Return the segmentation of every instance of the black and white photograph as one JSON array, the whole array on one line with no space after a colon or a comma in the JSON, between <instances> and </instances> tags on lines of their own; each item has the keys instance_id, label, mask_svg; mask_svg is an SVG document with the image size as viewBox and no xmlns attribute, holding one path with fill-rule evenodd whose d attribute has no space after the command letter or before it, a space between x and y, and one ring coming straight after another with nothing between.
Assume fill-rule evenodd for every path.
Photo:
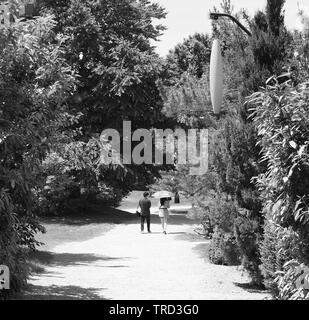
<instances>
[{"instance_id":1,"label":"black and white photograph","mask_svg":"<svg viewBox=\"0 0 309 320\"><path fill-rule=\"evenodd\" d=\"M8 301L55 300L99 300L103 319L119 316L123 318L159 319L180 316L206 320L202 302L260 301L309 300L309 0L0 0L0 306Z\"/></svg>"}]
</instances>

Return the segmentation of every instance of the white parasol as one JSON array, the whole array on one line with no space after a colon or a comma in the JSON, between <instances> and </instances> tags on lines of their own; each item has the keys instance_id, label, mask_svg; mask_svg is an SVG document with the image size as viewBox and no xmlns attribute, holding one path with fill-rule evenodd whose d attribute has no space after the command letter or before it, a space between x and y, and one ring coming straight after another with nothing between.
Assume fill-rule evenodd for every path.
<instances>
[{"instance_id":1,"label":"white parasol","mask_svg":"<svg viewBox=\"0 0 309 320\"><path fill-rule=\"evenodd\" d=\"M158 191L153 194L152 197L160 199L163 198L169 198L173 197L173 193L172 193L168 191L162 190L163 191Z\"/></svg>"}]
</instances>

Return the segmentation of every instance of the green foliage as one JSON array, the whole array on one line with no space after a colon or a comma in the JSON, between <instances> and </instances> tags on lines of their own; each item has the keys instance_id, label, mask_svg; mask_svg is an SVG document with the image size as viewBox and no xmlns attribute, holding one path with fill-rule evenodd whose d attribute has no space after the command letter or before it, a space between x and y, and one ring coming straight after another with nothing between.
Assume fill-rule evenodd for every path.
<instances>
[{"instance_id":1,"label":"green foliage","mask_svg":"<svg viewBox=\"0 0 309 320\"><path fill-rule=\"evenodd\" d=\"M61 215L62 214L73 214L81 212L86 208L86 203L95 201L99 199L102 205L115 205L127 194L130 189L122 185L121 177L122 173L106 165L102 165L100 161L101 144L98 139L92 138L87 143L80 141L73 141L68 143L57 145L57 152L50 153L43 163L43 171L45 180L41 188L38 192L39 200L38 208L40 213ZM118 174L116 181L111 174ZM123 169L119 165L118 168Z\"/></svg>"},{"instance_id":2,"label":"green foliage","mask_svg":"<svg viewBox=\"0 0 309 320\"><path fill-rule=\"evenodd\" d=\"M262 150L263 160L268 162L267 172L259 175L256 181L263 199L263 209L269 220L265 227L264 238L261 244L261 256L262 264L261 268L265 278L264 282L267 287L271 288L273 295L279 299L308 299L308 291L302 286L295 286L301 276L301 271L305 269L309 261L308 216L308 201L307 197L308 173L307 153L308 133L307 123L308 87L306 80L308 79L308 53L306 49L309 37L304 33L294 33L294 57L290 64L291 80L285 83L274 77L269 79L265 88L251 96L250 100L253 106L252 118L258 132L259 144ZM276 222L276 226L271 221Z\"/></svg>"},{"instance_id":3,"label":"green foliage","mask_svg":"<svg viewBox=\"0 0 309 320\"><path fill-rule=\"evenodd\" d=\"M261 277L259 268L260 262L258 250L257 246L263 220L261 213L262 206L259 194L250 179L262 170L262 165L258 162L259 156L255 143L254 128L249 124L244 124L232 116L230 119L226 119L225 124L216 138L217 142L215 146L214 157L214 167L217 173L217 179L216 190L223 196L227 194L234 199L237 204L238 209L230 222L230 226L235 228L234 232L236 237L237 245L242 258L242 264L248 271L251 276L254 285L260 285ZM227 208L221 203L222 209L217 212L219 216L225 217ZM243 217L242 213L246 214L247 218Z\"/></svg>"},{"instance_id":4,"label":"green foliage","mask_svg":"<svg viewBox=\"0 0 309 320\"><path fill-rule=\"evenodd\" d=\"M74 182L71 176L65 173L61 175L51 176L47 176L46 183L44 187L40 192L38 196L39 200L38 207L39 213L42 215L59 215L63 213L68 213L72 208L70 204L70 199L74 193L78 196L80 195L79 188L78 184Z\"/></svg>"},{"instance_id":5,"label":"green foliage","mask_svg":"<svg viewBox=\"0 0 309 320\"><path fill-rule=\"evenodd\" d=\"M240 264L240 253L234 232L233 227L235 219L237 215L237 209L233 201L229 200L224 200L219 197L213 200L208 202L209 206L209 221L212 226L214 226L214 232L211 241L209 251L209 257L210 261L216 264L235 265Z\"/></svg>"},{"instance_id":6,"label":"green foliage","mask_svg":"<svg viewBox=\"0 0 309 320\"><path fill-rule=\"evenodd\" d=\"M213 117L208 113L212 110L210 98L209 86L207 74L203 76L199 79L184 72L181 76L177 85L173 86L163 86L161 83L160 92L164 102L163 113L169 118L176 119L179 124L183 127L192 128L201 128L214 127L215 125Z\"/></svg>"},{"instance_id":7,"label":"green foliage","mask_svg":"<svg viewBox=\"0 0 309 320\"><path fill-rule=\"evenodd\" d=\"M180 78L183 73L187 73L195 77L200 78L206 73L206 69L210 62L211 48L211 41L210 37L206 34L197 33L191 36L190 36L181 43L175 46L175 48L169 52L166 59L169 66L169 72L173 73L173 78L175 78L175 81Z\"/></svg>"},{"instance_id":8,"label":"green foliage","mask_svg":"<svg viewBox=\"0 0 309 320\"><path fill-rule=\"evenodd\" d=\"M8 298L14 293L25 287L27 274L27 268L25 264L25 258L23 250L19 247L19 235L16 228L19 222L17 216L13 212L13 205L12 200L8 192L1 188L0 195L0 264L6 265L10 268L11 276L10 283L11 287L11 291L3 290L0 291L0 300Z\"/></svg>"},{"instance_id":9,"label":"green foliage","mask_svg":"<svg viewBox=\"0 0 309 320\"><path fill-rule=\"evenodd\" d=\"M261 269L263 277L263 283L266 288L270 290L273 296L274 296L278 293L278 289L274 282L275 277L275 273L280 267L278 265L277 258L278 248L279 232L275 232L277 231L277 227L270 223L265 223L264 230L263 239L260 244L261 264L262 262Z\"/></svg>"},{"instance_id":10,"label":"green foliage","mask_svg":"<svg viewBox=\"0 0 309 320\"><path fill-rule=\"evenodd\" d=\"M149 41L157 39L165 27L153 23L153 19L162 19L166 14L159 5L146 0L138 1L40 1L41 17L33 21L17 24L0 31L0 70L0 93L1 97L0 118L1 131L0 140L0 183L1 197L0 208L1 226L5 232L0 235L1 263L8 265L12 272L12 286L18 290L25 281L27 270L18 273L17 269L25 265L23 256L19 251L20 244L33 248L38 244L34 239L35 232L44 230L37 222L35 213L50 212L60 214L62 210L73 206L69 200L75 193L82 199L100 193L101 200L114 204L132 188L137 181L143 184L149 183L158 173L156 168L100 164L101 143L98 138L102 130L113 127L118 130L122 125L122 120L133 120L133 129L147 123L148 127L165 125L161 112L162 102L156 84L157 79L164 77L165 67L163 62L155 53ZM54 19L44 17L46 12L53 14ZM86 190L84 194L80 195L81 190Z\"/></svg>"},{"instance_id":11,"label":"green foliage","mask_svg":"<svg viewBox=\"0 0 309 320\"><path fill-rule=\"evenodd\" d=\"M252 25L253 35L251 43L255 61L262 69L266 70L271 74L280 74L286 61L288 49L292 37L287 31L284 25L284 18L283 7L286 0L277 0L275 1L267 1L266 12L258 12L255 17Z\"/></svg>"},{"instance_id":12,"label":"green foliage","mask_svg":"<svg viewBox=\"0 0 309 320\"><path fill-rule=\"evenodd\" d=\"M299 84L295 89L291 84L287 83L281 85L276 82L272 85L268 85L264 90L253 95L251 100L256 106L254 113L254 122L257 128L259 137L259 144L261 145L264 158L268 163L268 169L266 173L259 176L258 183L265 197L266 201L264 207L266 212L268 212L275 221L283 226L292 226L297 230L307 230L309 220L307 216L308 206L307 192L309 180L307 159L308 155L307 149L308 141L307 119L308 89L307 83Z\"/></svg>"},{"instance_id":13,"label":"green foliage","mask_svg":"<svg viewBox=\"0 0 309 320\"><path fill-rule=\"evenodd\" d=\"M222 230L218 227L214 228L214 232L209 248L208 256L210 261L215 264L232 265L239 265L240 257L235 237L232 233L228 233Z\"/></svg>"},{"instance_id":14,"label":"green foliage","mask_svg":"<svg viewBox=\"0 0 309 320\"><path fill-rule=\"evenodd\" d=\"M242 264L249 274L252 280L252 285L257 286L261 286L262 282L262 276L259 267L260 263L259 243L260 239L259 224L258 222L247 215L239 215L234 222L235 234L238 246L242 256Z\"/></svg>"},{"instance_id":15,"label":"green foliage","mask_svg":"<svg viewBox=\"0 0 309 320\"><path fill-rule=\"evenodd\" d=\"M255 191L255 187L251 180L251 178L263 170L263 165L259 161L259 151L256 147L255 132L254 128L249 124L242 123L237 117L227 117L222 127L215 137L215 144L212 146L214 155L214 167L217 173L218 181L217 187L220 192L226 193L236 198L240 207L246 209L253 211L255 216L259 214L261 206L257 195Z\"/></svg>"},{"instance_id":16,"label":"green foliage","mask_svg":"<svg viewBox=\"0 0 309 320\"><path fill-rule=\"evenodd\" d=\"M27 272L24 253L22 248L28 247L33 250L38 243L35 239L35 233L45 230L38 222L34 211L36 204L35 190L41 183L40 179L36 179L41 171L41 163L50 148L59 137L60 128L65 126L65 115L66 107L64 103L69 93L73 91L76 82L75 74L64 58L64 44L67 38L63 36L56 36L52 30L56 23L52 17L41 17L34 21L15 24L6 29L0 28L0 98L2 102L0 108L0 218L1 222L0 245L0 263L8 266L12 274L12 288L10 294L20 290L25 283Z\"/></svg>"},{"instance_id":17,"label":"green foliage","mask_svg":"<svg viewBox=\"0 0 309 320\"><path fill-rule=\"evenodd\" d=\"M160 24L155 26L151 20L165 18L165 11L157 4L152 4L149 0L138 1L121 0L113 1L72 1L43 1L43 10L54 12L58 24L55 30L69 36L70 40L67 44L67 62L77 67L80 83L76 94L73 99L74 107L81 111L84 116L82 120L83 129L86 134L99 133L107 127L118 129L122 127L122 120L133 120L137 126L141 123L149 123L149 127L158 121L162 104L155 83L162 71L162 62L154 52L154 48L150 44L150 40L156 40L164 29Z\"/></svg>"},{"instance_id":18,"label":"green foliage","mask_svg":"<svg viewBox=\"0 0 309 320\"><path fill-rule=\"evenodd\" d=\"M292 38L291 34L286 29L284 23L282 8L284 1L279 1L267 1L267 7L265 12L259 10L251 20L246 12L236 12L229 1L223 1L221 11L231 14L244 23L247 24L252 33L252 37L248 37L245 33L241 32L237 26L228 19L220 19L213 23L214 33L214 37L219 38L222 44L225 68L224 71L228 88L227 94L234 100L241 99L237 102L243 103L245 97L258 89L272 74L280 75L287 61L291 54L290 49ZM246 122L247 110L242 110L245 122ZM219 11L215 8L214 11Z\"/></svg>"},{"instance_id":19,"label":"green foliage","mask_svg":"<svg viewBox=\"0 0 309 320\"><path fill-rule=\"evenodd\" d=\"M283 228L269 221L265 225L263 239L260 244L261 261L262 263L261 268L264 279L263 282L266 288L269 289L274 297L278 297L280 293L277 282L274 282L278 275L278 271L283 271L286 263L294 259L301 259L302 253L305 249L305 245L297 234L290 228Z\"/></svg>"},{"instance_id":20,"label":"green foliage","mask_svg":"<svg viewBox=\"0 0 309 320\"><path fill-rule=\"evenodd\" d=\"M295 260L292 260L284 265L283 271L276 273L279 275L275 280L278 286L279 290L278 298L281 300L309 300L309 290L304 288L304 286L300 285L296 285L302 283L300 282L305 280L308 284L308 268L306 265L302 264Z\"/></svg>"},{"instance_id":21,"label":"green foliage","mask_svg":"<svg viewBox=\"0 0 309 320\"><path fill-rule=\"evenodd\" d=\"M285 0L270 0L272 1L267 1L266 9L266 13L268 29L269 32L278 37L280 34L282 27L284 24L284 8Z\"/></svg>"},{"instance_id":22,"label":"green foliage","mask_svg":"<svg viewBox=\"0 0 309 320\"><path fill-rule=\"evenodd\" d=\"M163 80L167 76L165 63L155 52L150 40L157 40L165 28L161 25L153 22L164 18L166 14L163 8L158 5L147 0L137 1L133 0L83 1L72 0L68 1L61 0L57 1L43 0L41 4L41 12L50 12L54 14L57 22L54 31L65 35L69 38L66 44L66 61L77 70L79 80L76 92L72 96L69 102L70 109L82 114L79 123L81 134L75 137L77 144L71 146L73 155L84 154L86 148L96 140L104 129L112 128L122 132L123 120L132 121L132 131L138 128L146 128L172 126L174 121L167 121L161 112L163 105L156 83L159 79ZM84 176L96 176L95 185L102 181L116 189L123 189L125 193L136 185L144 185L152 182L153 178L158 176L158 168L153 166L118 165L106 167L103 163L102 168L96 164L84 168L77 158L74 162L77 167L77 173L72 169L71 173L75 180L81 179L80 183L84 184Z\"/></svg>"},{"instance_id":23,"label":"green foliage","mask_svg":"<svg viewBox=\"0 0 309 320\"><path fill-rule=\"evenodd\" d=\"M215 264L223 264L225 263L224 258L222 246L222 238L224 235L220 229L217 228L219 227L216 227L212 236L212 240L210 245L209 248L208 256L210 261L211 262Z\"/></svg>"},{"instance_id":24,"label":"green foliage","mask_svg":"<svg viewBox=\"0 0 309 320\"><path fill-rule=\"evenodd\" d=\"M212 201L213 205L214 206L211 206L212 215L211 216L211 220L212 224L217 226L224 232L229 233L233 232L233 224L235 219L237 215L237 207L236 207L234 202L230 200L223 200L222 198L218 197Z\"/></svg>"},{"instance_id":25,"label":"green foliage","mask_svg":"<svg viewBox=\"0 0 309 320\"><path fill-rule=\"evenodd\" d=\"M284 228L293 228L294 233L280 234L279 239L288 239L284 241L279 241L275 248L269 249L271 240L271 230L267 229L262 247L263 261L263 268L268 286L278 287L278 292L274 293L281 299L300 299L306 296L301 289L295 288L293 281L297 275L293 267L282 268L282 264L296 258L301 263L308 264L309 259L308 240L308 184L308 154L307 150L308 138L307 118L308 92L307 82L297 84L295 88L292 82L280 84L276 78L271 78L264 90L253 95L250 99L254 105L253 119L258 131L259 141L263 154L263 158L268 164L268 170L257 178L257 184L264 200L263 209L268 217ZM286 256L280 256L280 264L277 254L273 253L272 260L277 262L274 266L265 256L270 251L275 251L282 253ZM279 277L277 282L274 281L274 272L284 270L285 275Z\"/></svg>"}]
</instances>

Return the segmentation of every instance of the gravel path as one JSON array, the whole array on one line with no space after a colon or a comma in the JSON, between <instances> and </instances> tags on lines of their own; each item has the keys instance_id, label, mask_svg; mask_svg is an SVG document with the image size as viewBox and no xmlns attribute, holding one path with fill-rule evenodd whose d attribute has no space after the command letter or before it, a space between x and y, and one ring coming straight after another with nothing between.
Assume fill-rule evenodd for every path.
<instances>
[{"instance_id":1,"label":"gravel path","mask_svg":"<svg viewBox=\"0 0 309 320\"><path fill-rule=\"evenodd\" d=\"M209 241L195 235L193 231L195 221L188 220L183 212L171 215L169 229L167 235L162 234L158 216L153 216L152 234L140 234L138 225L130 223L117 225L107 233L82 242L78 241L58 245L52 249L55 262L46 267L45 272L31 278L32 292L26 298L32 299L45 297L51 299L121 299L143 300L152 299L191 299L201 300L214 299L264 299L268 294L261 292L250 292L244 288L249 280L235 267L219 266L211 264L207 261L207 250ZM133 211L133 202L131 198L121 208ZM38 292L45 292L42 296Z\"/></svg>"}]
</instances>

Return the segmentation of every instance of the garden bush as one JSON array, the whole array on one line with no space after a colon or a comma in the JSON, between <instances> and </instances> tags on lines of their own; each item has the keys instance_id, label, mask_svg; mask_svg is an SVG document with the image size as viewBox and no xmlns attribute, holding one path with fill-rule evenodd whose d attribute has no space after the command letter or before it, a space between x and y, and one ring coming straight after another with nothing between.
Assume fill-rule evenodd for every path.
<instances>
[{"instance_id":1,"label":"garden bush","mask_svg":"<svg viewBox=\"0 0 309 320\"><path fill-rule=\"evenodd\" d=\"M99 201L103 205L113 206L118 204L123 197L127 194L127 190L117 188L117 185L113 186L99 180L95 172L95 165L92 165L93 160L88 157L87 162L85 155L76 158L83 159L79 162L74 158L71 153L78 153L82 147L78 144L71 143L69 148L58 148L63 152L51 152L43 162L43 177L42 182L37 190L38 205L37 210L39 215L70 215L83 213L88 210L89 204ZM95 160L98 153L93 156ZM96 145L92 148L95 149Z\"/></svg>"},{"instance_id":2,"label":"garden bush","mask_svg":"<svg viewBox=\"0 0 309 320\"><path fill-rule=\"evenodd\" d=\"M227 233L225 232L217 226L215 228L213 236L210 245L208 255L209 253L209 259L212 263L216 264L229 265L238 265L240 261L239 251L237 246L236 239L233 233Z\"/></svg>"},{"instance_id":3,"label":"garden bush","mask_svg":"<svg viewBox=\"0 0 309 320\"><path fill-rule=\"evenodd\" d=\"M224 264L224 256L221 244L222 244L222 240L223 234L222 230L221 230L217 227L215 227L213 236L212 237L209 248L208 254L210 262L211 262L215 264Z\"/></svg>"},{"instance_id":4,"label":"garden bush","mask_svg":"<svg viewBox=\"0 0 309 320\"><path fill-rule=\"evenodd\" d=\"M240 263L239 256L239 251L234 233L233 225L237 214L237 209L233 201L225 199L219 198L215 199L214 203L208 213L209 219L208 223L213 226L215 226L210 245L209 254L209 258L212 263L217 264L234 265Z\"/></svg>"},{"instance_id":5,"label":"garden bush","mask_svg":"<svg viewBox=\"0 0 309 320\"><path fill-rule=\"evenodd\" d=\"M16 216L12 213L13 207L11 202L7 193L2 189L0 192L0 265L5 265L9 268L10 272L10 290L0 290L0 300L6 299L17 292L25 287L26 283L27 269L25 261L25 256L23 251L19 245L19 237L16 231Z\"/></svg>"},{"instance_id":6,"label":"garden bush","mask_svg":"<svg viewBox=\"0 0 309 320\"><path fill-rule=\"evenodd\" d=\"M0 298L6 298L21 290L26 283L28 272L26 262L26 248L33 250L38 244L35 238L36 233L44 231L35 213L37 199L35 194L40 186L41 165L49 149L59 137L62 130L65 126L66 115L68 110L64 102L74 90L76 79L74 71L65 61L64 55L66 38L60 35L56 36L52 31L56 24L52 16L43 16L33 20L24 22L20 21L7 28L0 28L0 156L0 263L9 267L10 271L10 284L11 290L0 290Z\"/></svg>"},{"instance_id":7,"label":"garden bush","mask_svg":"<svg viewBox=\"0 0 309 320\"><path fill-rule=\"evenodd\" d=\"M292 260L288 262L283 266L283 271L277 273L277 277L275 281L278 286L278 299L283 300L309 300L309 268L307 265L299 263L297 260Z\"/></svg>"},{"instance_id":8,"label":"garden bush","mask_svg":"<svg viewBox=\"0 0 309 320\"><path fill-rule=\"evenodd\" d=\"M227 233L232 233L233 231L233 227L234 221L237 215L237 208L235 204L232 200L222 199L221 197L216 199L215 198L214 204L210 208L209 216L211 221L211 224L216 226L224 232Z\"/></svg>"},{"instance_id":9,"label":"garden bush","mask_svg":"<svg viewBox=\"0 0 309 320\"><path fill-rule=\"evenodd\" d=\"M261 271L259 267L261 263L259 249L258 244L260 240L259 223L255 220L243 215L239 215L235 220L234 227L235 234L238 246L242 256L242 263L243 267L247 270L252 280L252 285L260 287L262 283L262 276Z\"/></svg>"},{"instance_id":10,"label":"garden bush","mask_svg":"<svg viewBox=\"0 0 309 320\"><path fill-rule=\"evenodd\" d=\"M73 178L66 174L54 176L48 176L46 180L46 184L39 194L39 214L48 215L58 215L64 213L68 207L71 208L68 204L70 198L73 198L74 193L77 193L79 196L79 186L74 182Z\"/></svg>"},{"instance_id":11,"label":"garden bush","mask_svg":"<svg viewBox=\"0 0 309 320\"><path fill-rule=\"evenodd\" d=\"M110 206L114 206L118 205L125 194L124 194L123 190L117 189L111 186L108 186L102 182L89 188L81 189L79 183L74 180L74 178L67 174L52 176L47 176L46 184L39 194L38 215L72 215L85 213L93 202L94 203L100 202L101 205Z\"/></svg>"},{"instance_id":12,"label":"garden bush","mask_svg":"<svg viewBox=\"0 0 309 320\"><path fill-rule=\"evenodd\" d=\"M212 238L214 231L214 226L212 225L210 217L208 212L206 212L203 217L201 221L201 223L205 236L205 237Z\"/></svg>"},{"instance_id":13,"label":"garden bush","mask_svg":"<svg viewBox=\"0 0 309 320\"><path fill-rule=\"evenodd\" d=\"M291 228L284 228L271 221L268 221L265 226L263 239L260 244L261 262L262 262L261 269L264 278L263 282L266 288L270 290L274 298L279 298L287 295L280 290L285 287L281 284L284 282L287 286L287 282L293 278L293 272L288 262L295 260L295 261L308 262L306 259L304 261L304 255L307 256L309 242L301 237ZM290 275L282 277L281 274L284 270L289 270L288 272ZM282 278L281 282L277 280L280 279ZM280 286L278 287L279 282Z\"/></svg>"},{"instance_id":14,"label":"garden bush","mask_svg":"<svg viewBox=\"0 0 309 320\"><path fill-rule=\"evenodd\" d=\"M259 139L258 143L262 149L262 159L268 163L268 170L264 174L260 174L257 179L257 185L264 200L263 209L267 217L286 230L283 234L278 234L278 245L272 244L274 235L268 235L265 239L263 259L266 264L262 268L267 277L266 284L271 286L274 270L277 269L279 273L279 280L275 282L278 286L278 295L279 299L305 298L304 294L297 294L301 288L295 288L295 273L293 268L288 266L283 269L286 274L282 276L281 266L291 258L295 258L298 263L308 265L309 253L308 249L309 245L308 233L309 227L309 218L308 214L309 204L308 190L309 184L308 143L308 112L309 90L307 81L295 85L290 81L283 83L277 77L272 77L267 82L266 87L252 96L250 101L254 104L253 117ZM270 254L271 258L267 261L268 251L273 252L277 250L280 255Z\"/></svg>"},{"instance_id":15,"label":"garden bush","mask_svg":"<svg viewBox=\"0 0 309 320\"><path fill-rule=\"evenodd\" d=\"M239 265L241 261L241 257L239 248L234 233L226 233L223 235L222 242L222 247L224 259L226 265Z\"/></svg>"},{"instance_id":16,"label":"garden bush","mask_svg":"<svg viewBox=\"0 0 309 320\"><path fill-rule=\"evenodd\" d=\"M301 256L301 245L299 237L291 228L284 228L279 226L270 221L265 224L263 239L260 244L261 262L262 262L261 269L264 278L263 282L266 288L269 289L274 297L278 296L279 292L277 283L275 282L276 276L276 272L282 271L285 263L293 259L296 259Z\"/></svg>"}]
</instances>

